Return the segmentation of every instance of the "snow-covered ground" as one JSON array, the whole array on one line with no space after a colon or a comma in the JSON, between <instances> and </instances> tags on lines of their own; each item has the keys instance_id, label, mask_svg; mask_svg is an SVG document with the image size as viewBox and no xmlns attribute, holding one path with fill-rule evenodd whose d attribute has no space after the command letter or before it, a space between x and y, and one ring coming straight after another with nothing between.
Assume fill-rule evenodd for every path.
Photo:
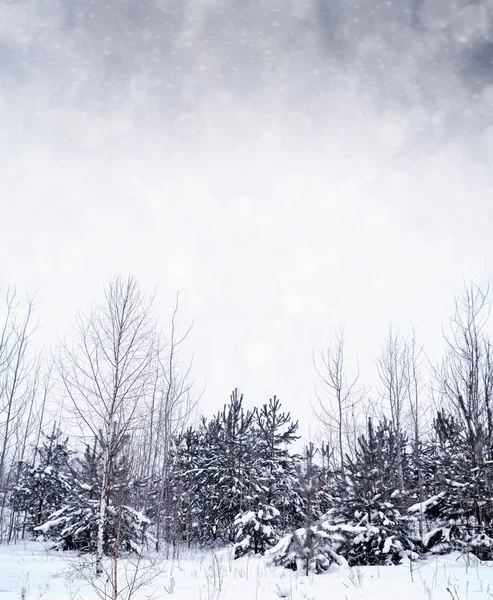
<instances>
[{"instance_id":1,"label":"snow-covered ground","mask_svg":"<svg viewBox=\"0 0 493 600\"><path fill-rule=\"evenodd\" d=\"M149 586L140 590L134 597L139 600L154 598L169 598L173 600L273 600L280 598L291 600L354 600L358 599L399 600L493 600L493 566L457 554L446 557L435 557L422 562L393 567L365 567L353 569L338 567L322 575L306 576L279 568L267 566L263 559L249 557L233 560L230 550L211 551L185 551L179 560L162 562L162 572L155 576ZM75 555L46 551L41 544L31 542L0 547L0 599L91 600L99 597L91 585L77 574L69 573L77 563Z\"/></svg>"}]
</instances>

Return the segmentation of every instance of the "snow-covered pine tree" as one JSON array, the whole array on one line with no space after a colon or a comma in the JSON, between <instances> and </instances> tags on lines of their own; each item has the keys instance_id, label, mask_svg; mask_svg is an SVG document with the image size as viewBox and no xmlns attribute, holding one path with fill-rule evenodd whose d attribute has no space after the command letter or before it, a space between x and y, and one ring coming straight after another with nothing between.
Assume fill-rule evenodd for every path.
<instances>
[{"instance_id":1,"label":"snow-covered pine tree","mask_svg":"<svg viewBox=\"0 0 493 600\"><path fill-rule=\"evenodd\" d=\"M285 536L271 549L267 551L268 560L273 564L297 571L303 572L307 576L311 573L321 573L327 571L332 564L347 565L347 561L339 551L345 547L348 531L351 535L350 529L343 526L332 526L325 522L318 522L297 530Z\"/></svg>"},{"instance_id":2,"label":"snow-covered pine tree","mask_svg":"<svg viewBox=\"0 0 493 600\"><path fill-rule=\"evenodd\" d=\"M243 408L243 396L235 389L231 395L229 403L209 422L204 420L201 425L203 440L203 454L200 467L196 470L197 484L205 495L202 510L201 520L206 529L204 533L211 540L234 541L235 533L234 521L237 515L250 508L252 487L255 487L253 465L254 455L253 412Z\"/></svg>"},{"instance_id":3,"label":"snow-covered pine tree","mask_svg":"<svg viewBox=\"0 0 493 600\"><path fill-rule=\"evenodd\" d=\"M209 488L200 484L203 480L204 456L204 440L202 428L196 429L190 427L178 436L173 438L170 448L170 458L169 477L167 495L170 500L167 505L169 513L164 516L170 523L166 530L172 534L172 538L166 541L175 545L180 541L184 541L189 545L193 542L198 542L206 540L209 534L204 518L204 508L209 500L207 496ZM154 514L151 507L150 517ZM158 488L162 487L160 482Z\"/></svg>"},{"instance_id":4,"label":"snow-covered pine tree","mask_svg":"<svg viewBox=\"0 0 493 600\"><path fill-rule=\"evenodd\" d=\"M346 458L345 477L341 480L338 498L328 516L330 523L345 523L351 526L365 526L366 530L357 535L351 542L345 554L348 561L351 565L399 564L406 553L414 551L415 547L412 537L411 518L402 515L400 509L404 504L399 484L400 475L398 465L398 456L404 463L402 471L407 474L406 439L400 435L401 452L396 451L397 438L390 423L385 418L375 427L369 418L366 434L361 435L353 458Z\"/></svg>"},{"instance_id":5,"label":"snow-covered pine tree","mask_svg":"<svg viewBox=\"0 0 493 600\"><path fill-rule=\"evenodd\" d=\"M294 492L301 500L299 507L301 512L292 516L296 527L305 526L318 520L323 516L326 502L326 482L324 478L324 474L316 458L320 453L320 449L311 442L305 448L305 450L296 464L297 474L297 484Z\"/></svg>"},{"instance_id":6,"label":"snow-covered pine tree","mask_svg":"<svg viewBox=\"0 0 493 600\"><path fill-rule=\"evenodd\" d=\"M96 552L98 544L100 486L102 480L103 450L98 443L91 447L87 447L83 457L79 459L77 468L73 470L69 493L60 507L49 515L48 520L34 529L41 538L52 541L54 548L62 550L75 550L92 553ZM150 519L140 511L135 510L130 504L133 484L128 475L128 462L129 448L120 444L118 450L112 453L112 460L105 480L110 483L105 498L106 503L103 544L104 555L114 555L118 543L120 551L124 551L140 553L143 545L147 543L149 536L148 530Z\"/></svg>"},{"instance_id":7,"label":"snow-covered pine tree","mask_svg":"<svg viewBox=\"0 0 493 600\"><path fill-rule=\"evenodd\" d=\"M36 461L34 465L24 461L19 465L20 473L19 481L14 487L9 497L10 504L13 510L24 514L22 528L32 533L34 528L45 522L50 514L62 506L71 492L72 478L70 462L72 454L68 447L68 438L64 438L58 426L54 424L51 434L43 434L44 438L41 444L35 450Z\"/></svg>"},{"instance_id":8,"label":"snow-covered pine tree","mask_svg":"<svg viewBox=\"0 0 493 600\"><path fill-rule=\"evenodd\" d=\"M438 473L439 487L444 494L440 494L439 502L426 502L427 512L437 514L441 523L441 531L432 531L427 547L444 550L451 546L461 547L466 551L470 549L493 558L489 541L493 514L493 398L493 346L488 331L488 322L491 308L488 290L473 284L467 284L455 302L455 310L450 322L449 330L445 335L447 349L438 378L444 409L435 420L435 430L439 438L440 468Z\"/></svg>"},{"instance_id":9,"label":"snow-covered pine tree","mask_svg":"<svg viewBox=\"0 0 493 600\"><path fill-rule=\"evenodd\" d=\"M420 508L432 525L431 530L426 537L426 549L435 552L448 552L452 550L470 551L485 559L493 559L493 524L493 502L492 498L493 464L489 461L477 460L471 461L468 441L464 438L462 425L452 416L440 410L434 422L436 457L435 483L432 498L428 497Z\"/></svg>"},{"instance_id":10,"label":"snow-covered pine tree","mask_svg":"<svg viewBox=\"0 0 493 600\"><path fill-rule=\"evenodd\" d=\"M284 531L293 526L293 515L299 514L302 510L302 501L298 490L300 456L291 453L291 446L299 437L297 433L299 425L297 421L293 421L290 413L281 412L281 401L275 395L268 403L263 405L260 409L256 408L254 412L255 442L255 481L261 488L258 499L261 504L275 507L280 512L279 525Z\"/></svg>"},{"instance_id":11,"label":"snow-covered pine tree","mask_svg":"<svg viewBox=\"0 0 493 600\"><path fill-rule=\"evenodd\" d=\"M95 552L98 522L98 482L100 478L101 458L97 443L91 447L87 446L83 456L75 460L70 483L71 492L65 497L64 502L57 506L36 529L38 539L52 541L54 549L69 550L78 550L82 552Z\"/></svg>"},{"instance_id":12,"label":"snow-covered pine tree","mask_svg":"<svg viewBox=\"0 0 493 600\"><path fill-rule=\"evenodd\" d=\"M320 468L316 465L314 460L317 450L312 442L305 449L302 463L299 467L298 493L303 500L304 525L284 537L267 553L272 563L296 570L300 570L307 575L311 572L319 573L327 570L332 563L346 564L345 559L336 551L344 545L345 537L340 534L339 528L321 520L321 499L324 493Z\"/></svg>"},{"instance_id":13,"label":"snow-covered pine tree","mask_svg":"<svg viewBox=\"0 0 493 600\"><path fill-rule=\"evenodd\" d=\"M279 518L279 511L271 505L262 505L255 511L246 511L238 515L234 522L235 530L235 559L252 551L256 554L264 554L267 549L272 547L277 543L279 536L276 530L276 525Z\"/></svg>"},{"instance_id":14,"label":"snow-covered pine tree","mask_svg":"<svg viewBox=\"0 0 493 600\"><path fill-rule=\"evenodd\" d=\"M250 477L249 502L251 508L237 515L235 522L235 556L240 556L249 551L264 553L266 549L273 546L278 540L281 534L286 532L293 514L302 514L303 501L297 490L298 478L296 466L299 457L290 455L290 446L297 438L298 423L293 421L290 414L281 411L281 403L275 395L268 403L254 410L253 436L254 444L252 451L252 476Z\"/></svg>"}]
</instances>

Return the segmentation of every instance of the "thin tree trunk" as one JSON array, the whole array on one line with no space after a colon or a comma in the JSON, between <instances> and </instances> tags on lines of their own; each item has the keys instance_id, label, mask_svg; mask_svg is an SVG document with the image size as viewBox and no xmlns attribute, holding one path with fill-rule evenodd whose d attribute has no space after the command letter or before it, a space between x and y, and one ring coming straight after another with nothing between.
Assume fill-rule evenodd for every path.
<instances>
[{"instance_id":1,"label":"thin tree trunk","mask_svg":"<svg viewBox=\"0 0 493 600\"><path fill-rule=\"evenodd\" d=\"M103 454L103 479L100 492L98 525L97 536L96 565L96 576L100 577L103 573L104 543L105 527L106 518L108 477L109 459L109 447L106 443ZM106 439L110 439L108 435Z\"/></svg>"}]
</instances>

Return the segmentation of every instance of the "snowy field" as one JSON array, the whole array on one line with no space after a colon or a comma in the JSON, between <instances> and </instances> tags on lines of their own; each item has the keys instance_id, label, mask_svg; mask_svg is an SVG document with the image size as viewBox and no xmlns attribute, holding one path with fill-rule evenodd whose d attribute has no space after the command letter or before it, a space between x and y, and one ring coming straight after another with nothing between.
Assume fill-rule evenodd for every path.
<instances>
[{"instance_id":1,"label":"snowy field","mask_svg":"<svg viewBox=\"0 0 493 600\"><path fill-rule=\"evenodd\" d=\"M229 550L209 551L188 551L179 560L163 561L161 573L155 576L148 587L142 589L133 597L139 600L170 598L174 600L254 600L284 598L291 600L353 600L358 599L411 600L493 600L493 565L481 563L474 557L467 557L456 554L446 557L437 557L416 563L392 567L362 567L353 569L338 567L322 575L305 576L281 568L267 566L262 558L242 558L234 561ZM89 600L100 597L86 580L72 570L78 559L74 555L47 552L41 544L32 542L13 546L0 547L0 600L35 600L42 598L49 600Z\"/></svg>"}]
</instances>

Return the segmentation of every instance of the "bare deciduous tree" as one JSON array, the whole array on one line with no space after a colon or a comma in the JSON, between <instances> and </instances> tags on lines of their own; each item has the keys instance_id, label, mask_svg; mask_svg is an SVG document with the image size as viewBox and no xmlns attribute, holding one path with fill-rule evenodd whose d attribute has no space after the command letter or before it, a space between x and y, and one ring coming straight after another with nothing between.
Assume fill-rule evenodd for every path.
<instances>
[{"instance_id":1,"label":"bare deciduous tree","mask_svg":"<svg viewBox=\"0 0 493 600\"><path fill-rule=\"evenodd\" d=\"M414 447L414 451L418 453L419 443L422 436L425 407L422 401L422 396L424 389L424 384L422 379L423 347L417 345L416 332L413 327L411 337L407 346L407 364L408 372L407 376L408 386L407 390L408 398L409 412L411 423Z\"/></svg>"},{"instance_id":2,"label":"bare deciduous tree","mask_svg":"<svg viewBox=\"0 0 493 600\"><path fill-rule=\"evenodd\" d=\"M50 379L52 364L50 360L47 364L40 355L29 361L31 371L26 379L24 397L19 414L18 424L14 429L14 450L12 454L11 483L18 482L22 469L22 465L28 463L34 466L37 452L45 420L48 397L51 388ZM20 513L15 510L11 510L7 541L10 542L15 539L21 529L22 538L24 538L27 512L24 512L24 521L21 528L19 523Z\"/></svg>"},{"instance_id":3,"label":"bare deciduous tree","mask_svg":"<svg viewBox=\"0 0 493 600\"><path fill-rule=\"evenodd\" d=\"M130 277L126 279L118 278L111 281L105 292L103 303L93 306L89 315L78 314L74 332L70 340L63 343L58 363L59 374L70 403L72 413L76 418L84 437L88 434L98 441L103 451L102 464L102 482L99 503L96 567L96 576L103 574L103 565L106 511L111 491L110 475L112 462L130 435L143 426L143 408L152 386L153 366L159 351L159 342L153 310L153 299L145 296L134 279Z\"/></svg>"},{"instance_id":4,"label":"bare deciduous tree","mask_svg":"<svg viewBox=\"0 0 493 600\"><path fill-rule=\"evenodd\" d=\"M428 408L425 396L425 387L423 379L423 366L424 350L422 346L418 345L416 338L416 331L414 327L411 330L411 336L407 344L407 367L408 371L407 376L408 386L407 390L408 398L409 418L411 431L412 449L415 474L415 484L419 502L424 502L425 498L423 484L422 443L424 438L427 433L425 425L425 418ZM421 539L425 532L422 511L419 514L419 528Z\"/></svg>"},{"instance_id":5,"label":"bare deciduous tree","mask_svg":"<svg viewBox=\"0 0 493 600\"><path fill-rule=\"evenodd\" d=\"M148 500L148 495L157 488L156 523L156 549L159 549L161 536L175 542L174 532L176 525L170 517L172 499L169 495L170 447L173 436L179 435L191 417L197 405L200 395L196 395L194 383L191 377L192 360L187 361L184 357L184 346L191 330L191 326L180 333L177 321L179 310L179 296L178 294L170 322L170 329L162 344L153 364L152 390L146 399L146 428L141 432L140 439L135 439L135 445L139 453L140 472L141 478L148 481L147 487L142 489L144 502Z\"/></svg>"},{"instance_id":6,"label":"bare deciduous tree","mask_svg":"<svg viewBox=\"0 0 493 600\"><path fill-rule=\"evenodd\" d=\"M345 344L346 340L344 328L340 327L335 333L333 345L319 352L318 361L314 358L314 364L321 390L316 393L318 404L317 417L330 437L336 436L338 452L339 464L342 474L344 474L345 442L348 433L350 420L354 413L354 409L362 399L364 391L359 385L359 373L350 376L346 364Z\"/></svg>"},{"instance_id":7,"label":"bare deciduous tree","mask_svg":"<svg viewBox=\"0 0 493 600\"><path fill-rule=\"evenodd\" d=\"M29 356L29 345L31 337L37 327L37 323L33 321L35 312L35 305L34 298L27 298L26 309L22 313L15 289L8 289L6 297L6 310L0 334L0 475L1 497L0 522L0 539L3 539L3 524L8 490L12 473L11 467L15 461L19 459L19 451L23 446L15 443L17 439L27 435L28 431L22 431L27 416L31 420L34 400L32 387L33 381L33 367L37 361Z\"/></svg>"},{"instance_id":8,"label":"bare deciduous tree","mask_svg":"<svg viewBox=\"0 0 493 600\"><path fill-rule=\"evenodd\" d=\"M190 377L192 362L181 364L181 350L192 328L188 328L182 335L177 330L176 320L179 307L179 299L177 295L175 308L172 316L168 343L159 358L159 364L161 376L160 397L158 419L161 445L156 447L153 458L155 466L160 459L160 477L161 483L158 500L156 537L158 550L163 521L163 508L166 512L170 500L168 483L170 463L169 456L172 436L182 431L197 405L199 397L194 396L194 384ZM177 536L172 535L174 542ZM171 524L168 518L166 523ZM169 538L171 532L167 531Z\"/></svg>"},{"instance_id":9,"label":"bare deciduous tree","mask_svg":"<svg viewBox=\"0 0 493 600\"><path fill-rule=\"evenodd\" d=\"M490 311L488 296L489 290L472 284L465 287L461 297L456 298L454 315L451 319L449 332L445 334L447 352L439 374L442 396L449 406L454 415L464 427L466 440L471 452L471 463L473 467L485 459L491 460L492 427L493 358L491 342L485 330Z\"/></svg>"},{"instance_id":10,"label":"bare deciduous tree","mask_svg":"<svg viewBox=\"0 0 493 600\"><path fill-rule=\"evenodd\" d=\"M381 386L381 395L384 401L388 403L392 425L396 438L398 473L400 487L403 491L405 486L401 452L402 446L402 436L404 427L405 405L409 395L409 346L399 333L390 328L380 356L376 363Z\"/></svg>"}]
</instances>

